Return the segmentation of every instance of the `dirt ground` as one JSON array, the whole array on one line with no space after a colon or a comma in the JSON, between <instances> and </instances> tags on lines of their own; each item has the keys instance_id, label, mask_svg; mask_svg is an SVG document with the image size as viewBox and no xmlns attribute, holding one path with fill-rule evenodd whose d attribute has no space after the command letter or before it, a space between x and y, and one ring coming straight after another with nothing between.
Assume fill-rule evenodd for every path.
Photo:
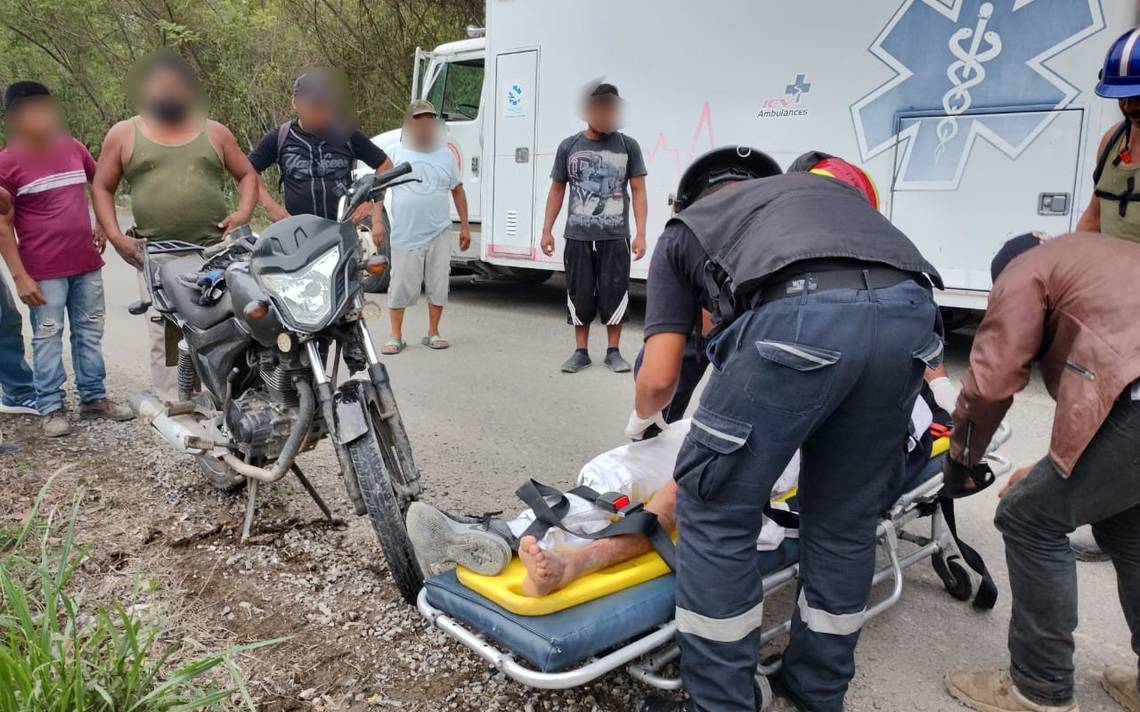
<instances>
[{"instance_id":1,"label":"dirt ground","mask_svg":"<svg viewBox=\"0 0 1140 712\"><path fill-rule=\"evenodd\" d=\"M43 484L62 464L70 467L55 480L48 498L59 505L83 497L78 538L93 550L79 580L86 596L120 602L171 627L174 634L215 651L239 643L283 637L287 640L240 659L261 710L379 710L630 711L647 690L623 673L610 674L592 685L566 692L535 692L508 680L426 623L398 596L367 520L351 515L328 444L301 456L301 465L342 522L330 525L292 477L263 489L252 542L238 543L245 497L218 493L197 473L192 460L174 455L142 424L77 422L73 436L57 440L43 439L35 418L0 416L6 442L20 443L21 453L0 457L0 517L19 520ZM395 389L424 478L426 500L457 511L477 513L519 507L510 493L528 477L567 487L585 460L619 443L632 398L631 381L597 366L570 378L556 371L572 346L564 318L565 295L556 279L539 287L475 285L456 277L443 329L454 345L449 352L431 353L417 344L425 324L422 305L408 313L408 352L388 361ZM997 495L986 493L963 503L958 520L994 571L1001 595L997 609L982 615L949 598L927 564L912 569L902 603L867 626L857 654L857 671L848 698L848 709L947 712L958 708L941 687L942 672L949 666L996 667L1007 664L1004 642L1010 602L1001 542L990 522ZM1081 626L1077 632L1078 692L1085 710L1114 710L1097 681L1104 665L1133 663L1109 565L1081 565ZM126 315L125 305L135 298L133 275L112 256L106 269L108 390L122 401L146 385L146 345L140 319ZM1042 455L1050 428L1051 402L1035 383L1010 413L1015 435L1008 452L1018 465ZM640 340L640 297L622 347L631 359ZM951 344L951 371L961 375L969 340ZM372 325L377 339L386 338L382 322ZM594 339L594 358L601 357L600 333Z\"/></svg>"}]
</instances>

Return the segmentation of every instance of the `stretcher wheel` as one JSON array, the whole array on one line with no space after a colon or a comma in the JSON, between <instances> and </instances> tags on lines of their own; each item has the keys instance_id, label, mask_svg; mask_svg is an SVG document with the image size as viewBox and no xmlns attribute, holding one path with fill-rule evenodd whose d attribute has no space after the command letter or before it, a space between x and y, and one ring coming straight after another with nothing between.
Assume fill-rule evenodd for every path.
<instances>
[{"instance_id":1,"label":"stretcher wheel","mask_svg":"<svg viewBox=\"0 0 1140 712\"><path fill-rule=\"evenodd\" d=\"M754 684L757 712L767 712L771 707L775 697L773 689L767 677L757 672L754 676Z\"/></svg>"},{"instance_id":2,"label":"stretcher wheel","mask_svg":"<svg viewBox=\"0 0 1140 712\"><path fill-rule=\"evenodd\" d=\"M961 601L969 601L973 594L973 582L968 571L957 556L951 556L946 558L936 557L931 560L936 572L941 579L948 593L954 598Z\"/></svg>"}]
</instances>

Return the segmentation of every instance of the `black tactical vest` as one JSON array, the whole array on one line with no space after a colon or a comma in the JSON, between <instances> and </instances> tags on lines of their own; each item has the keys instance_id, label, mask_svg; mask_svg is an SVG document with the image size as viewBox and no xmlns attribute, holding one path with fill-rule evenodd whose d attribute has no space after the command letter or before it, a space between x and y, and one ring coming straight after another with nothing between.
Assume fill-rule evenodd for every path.
<instances>
[{"instance_id":1,"label":"black tactical vest","mask_svg":"<svg viewBox=\"0 0 1140 712\"><path fill-rule=\"evenodd\" d=\"M834 179L807 173L792 173L728 185L717 193L699 201L673 218L688 226L711 259L705 286L714 302L729 296L736 305L744 305L771 276L798 261L826 258L844 258L885 264L903 271L926 274L934 285L942 289L942 278L906 236L873 208L858 191Z\"/></svg>"}]
</instances>

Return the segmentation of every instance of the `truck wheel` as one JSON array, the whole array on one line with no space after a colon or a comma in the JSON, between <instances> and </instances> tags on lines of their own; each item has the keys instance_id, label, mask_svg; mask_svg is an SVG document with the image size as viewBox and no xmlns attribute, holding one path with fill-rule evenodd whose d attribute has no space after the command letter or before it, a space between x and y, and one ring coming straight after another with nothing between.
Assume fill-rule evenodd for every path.
<instances>
[{"instance_id":1,"label":"truck wheel","mask_svg":"<svg viewBox=\"0 0 1140 712\"><path fill-rule=\"evenodd\" d=\"M390 573L401 595L407 603L414 605L418 594L423 584L423 578L404 524L404 518L384 460L382 447L374 429L346 446L353 466L371 523L387 562Z\"/></svg>"},{"instance_id":2,"label":"truck wheel","mask_svg":"<svg viewBox=\"0 0 1140 712\"><path fill-rule=\"evenodd\" d=\"M362 283L366 293L379 293L387 291L390 281L390 268L379 275L371 275L365 278ZM390 237L390 222L387 214L385 211L383 215L383 220L386 236L379 253L389 260L389 267L391 258ZM365 220L362 226L371 228L371 217ZM371 250L366 254L372 254Z\"/></svg>"},{"instance_id":3,"label":"truck wheel","mask_svg":"<svg viewBox=\"0 0 1140 712\"><path fill-rule=\"evenodd\" d=\"M522 284L533 285L541 284L547 281L553 275L553 271L549 270L530 269L526 268L506 267L504 271L514 280Z\"/></svg>"},{"instance_id":4,"label":"truck wheel","mask_svg":"<svg viewBox=\"0 0 1140 712\"><path fill-rule=\"evenodd\" d=\"M241 491L245 486L247 482L246 478L236 473L229 466L213 457L204 456L196 458L198 469L215 488L223 492L232 494Z\"/></svg>"}]
</instances>

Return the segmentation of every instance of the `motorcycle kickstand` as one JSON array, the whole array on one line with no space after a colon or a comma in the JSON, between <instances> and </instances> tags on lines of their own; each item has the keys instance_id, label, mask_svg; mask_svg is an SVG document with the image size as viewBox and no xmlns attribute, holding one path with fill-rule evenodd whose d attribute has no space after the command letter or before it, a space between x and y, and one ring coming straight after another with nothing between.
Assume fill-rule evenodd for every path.
<instances>
[{"instance_id":1,"label":"motorcycle kickstand","mask_svg":"<svg viewBox=\"0 0 1140 712\"><path fill-rule=\"evenodd\" d=\"M309 495L320 509L329 523L333 523L336 521L330 509L324 501L310 481L304 474L298 465L294 463L291 467L291 471L296 475L301 484Z\"/></svg>"},{"instance_id":2,"label":"motorcycle kickstand","mask_svg":"<svg viewBox=\"0 0 1140 712\"><path fill-rule=\"evenodd\" d=\"M240 540L243 544L249 538L256 509L256 502L259 480L249 477L247 485L247 497L244 521Z\"/></svg>"}]
</instances>

